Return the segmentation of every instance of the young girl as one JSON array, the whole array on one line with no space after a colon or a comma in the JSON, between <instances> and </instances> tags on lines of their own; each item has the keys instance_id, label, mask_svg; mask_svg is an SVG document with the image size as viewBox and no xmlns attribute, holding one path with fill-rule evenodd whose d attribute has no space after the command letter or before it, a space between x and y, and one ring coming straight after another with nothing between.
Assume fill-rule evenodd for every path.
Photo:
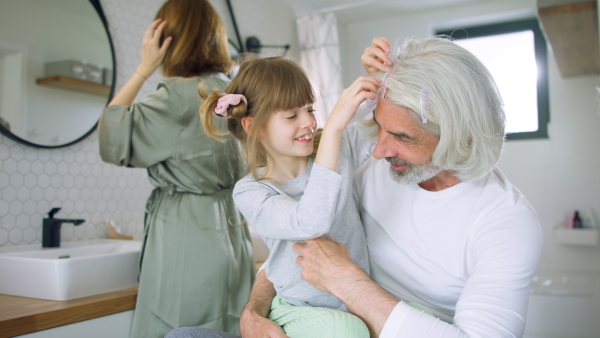
<instances>
[{"instance_id":1,"label":"young girl","mask_svg":"<svg viewBox=\"0 0 600 338\"><path fill-rule=\"evenodd\" d=\"M264 266L268 278L274 285L277 295L272 303L269 318L281 326L289 337L369 337L368 329L359 318L349 313L344 305L332 295L318 290L301 279L301 270L295 263L296 256L291 247L297 241L328 235L347 246L354 261L368 273L368 261L364 232L352 193L352 173L368 157L375 140L368 142L366 128L346 128L361 102L369 98L374 99L378 88L378 80L361 76L349 88L345 89L327 121L322 133L316 158L312 157L316 123L312 106L315 96L308 78L297 63L279 57L246 59L242 62L238 73L224 93L213 90L200 108L203 126L207 134L217 138L225 134L215 126L213 116L227 119L228 131L241 142L244 157L251 173L236 183L233 195L237 207L270 249L270 255Z\"/></svg>"}]
</instances>

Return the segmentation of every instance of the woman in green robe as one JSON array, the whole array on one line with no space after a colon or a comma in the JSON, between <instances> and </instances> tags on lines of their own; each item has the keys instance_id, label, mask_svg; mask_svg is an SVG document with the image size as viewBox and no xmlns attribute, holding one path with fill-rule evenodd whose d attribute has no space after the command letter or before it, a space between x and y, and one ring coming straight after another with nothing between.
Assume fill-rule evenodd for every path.
<instances>
[{"instance_id":1,"label":"woman in green robe","mask_svg":"<svg viewBox=\"0 0 600 338\"><path fill-rule=\"evenodd\" d=\"M154 188L147 202L145 213L143 246L140 264L139 288L131 337L162 337L173 329L184 326L198 326L239 334L239 317L248 299L255 274L255 265L250 234L232 200L232 188L244 171L237 144L232 138L225 137L225 142L217 142L204 134L199 117L200 91L225 90L230 80L224 75L231 67L224 27L217 13L207 0L168 0L157 14L157 18L145 32L142 47L142 62L133 75L108 105L99 122L100 153L103 160L120 166L147 168L149 179ZM135 103L135 99L146 79L162 65L162 74L167 77L153 94Z\"/></svg>"}]
</instances>

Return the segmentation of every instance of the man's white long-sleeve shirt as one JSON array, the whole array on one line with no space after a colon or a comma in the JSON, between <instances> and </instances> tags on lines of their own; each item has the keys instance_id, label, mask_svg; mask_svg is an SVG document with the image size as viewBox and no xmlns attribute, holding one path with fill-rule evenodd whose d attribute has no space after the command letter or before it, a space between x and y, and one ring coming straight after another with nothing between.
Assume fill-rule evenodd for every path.
<instances>
[{"instance_id":1,"label":"man's white long-sleeve shirt","mask_svg":"<svg viewBox=\"0 0 600 338\"><path fill-rule=\"evenodd\" d=\"M371 276L382 287L400 300L385 324L380 337L521 337L524 331L530 285L540 259L543 237L536 213L523 195L509 183L497 167L484 178L460 183L450 188L436 192L426 191L415 184L403 185L394 181L389 174L390 165L387 161L371 158L357 171L355 191L361 207L360 211L367 238ZM437 318L428 315L406 304L413 301L430 308Z\"/></svg>"}]
</instances>

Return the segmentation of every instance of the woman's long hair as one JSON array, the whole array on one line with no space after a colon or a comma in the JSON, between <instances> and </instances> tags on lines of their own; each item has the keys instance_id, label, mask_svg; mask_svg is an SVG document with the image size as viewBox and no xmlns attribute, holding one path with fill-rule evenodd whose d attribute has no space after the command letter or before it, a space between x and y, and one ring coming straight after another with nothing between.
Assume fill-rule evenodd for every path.
<instances>
[{"instance_id":1,"label":"woman's long hair","mask_svg":"<svg viewBox=\"0 0 600 338\"><path fill-rule=\"evenodd\" d=\"M218 14L208 0L169 0L162 5L155 18L167 21L160 40L161 46L166 37L172 37L171 43L166 53L162 68L163 75L167 77L190 77L209 72L218 72L229 73L233 64L229 52L227 35L223 24Z\"/></svg>"}]
</instances>

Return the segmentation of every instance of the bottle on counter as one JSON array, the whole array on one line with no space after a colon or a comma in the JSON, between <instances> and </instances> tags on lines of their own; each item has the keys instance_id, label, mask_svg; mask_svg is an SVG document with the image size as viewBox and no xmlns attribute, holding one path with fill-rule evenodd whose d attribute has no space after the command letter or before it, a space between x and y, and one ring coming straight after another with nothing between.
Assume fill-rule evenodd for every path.
<instances>
[{"instance_id":1,"label":"bottle on counter","mask_svg":"<svg viewBox=\"0 0 600 338\"><path fill-rule=\"evenodd\" d=\"M576 210L574 214L573 221L573 228L583 228L583 226L582 221L579 215L579 212Z\"/></svg>"}]
</instances>

